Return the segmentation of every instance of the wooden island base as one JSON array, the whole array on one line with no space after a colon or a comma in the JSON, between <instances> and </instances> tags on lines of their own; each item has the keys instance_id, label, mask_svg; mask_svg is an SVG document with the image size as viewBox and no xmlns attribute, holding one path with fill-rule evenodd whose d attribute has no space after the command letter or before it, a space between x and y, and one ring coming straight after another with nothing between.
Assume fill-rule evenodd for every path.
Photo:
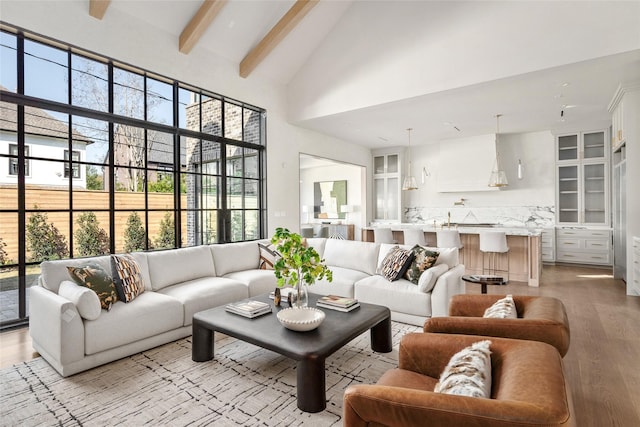
<instances>
[{"instance_id":1,"label":"wooden island base","mask_svg":"<svg viewBox=\"0 0 640 427\"><path fill-rule=\"evenodd\" d=\"M509 252L505 254L498 254L497 259L498 273L505 275L508 267L508 280L513 281L524 282L533 287L539 287L542 268L541 249L541 234L526 235L520 234L511 234L507 233L507 244L509 248ZM479 235L477 230L467 230L459 228L461 242L464 247L460 251L460 263L465 264L465 275L482 274L483 253L479 251ZM436 231L424 231L427 246L436 247ZM362 240L374 242L373 228L362 229ZM399 229L393 229L393 237L398 243L403 244L403 231ZM488 267L488 256L485 256L485 263Z\"/></svg>"}]
</instances>

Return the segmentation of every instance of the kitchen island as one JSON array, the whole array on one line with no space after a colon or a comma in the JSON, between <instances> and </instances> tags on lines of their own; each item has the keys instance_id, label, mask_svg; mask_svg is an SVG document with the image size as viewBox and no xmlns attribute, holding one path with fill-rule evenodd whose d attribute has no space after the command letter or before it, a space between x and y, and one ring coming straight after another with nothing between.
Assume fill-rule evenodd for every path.
<instances>
[{"instance_id":1,"label":"kitchen island","mask_svg":"<svg viewBox=\"0 0 640 427\"><path fill-rule=\"evenodd\" d=\"M374 242L374 228L379 227L392 228L393 236L395 241L402 245L404 237L403 230L409 228L422 228L428 246L437 247L436 233L437 229L457 229L460 234L461 243L464 247L460 251L460 263L465 264L465 274L482 274L482 268L483 256L479 249L479 233L483 231L504 231L507 236L507 244L510 252L498 255L498 269L506 271L508 267L510 281L526 282L530 286L538 288L542 269L541 246L541 228L486 226L479 227L471 225L459 224L441 227L415 224L394 224L374 227L362 227L362 240Z\"/></svg>"}]
</instances>

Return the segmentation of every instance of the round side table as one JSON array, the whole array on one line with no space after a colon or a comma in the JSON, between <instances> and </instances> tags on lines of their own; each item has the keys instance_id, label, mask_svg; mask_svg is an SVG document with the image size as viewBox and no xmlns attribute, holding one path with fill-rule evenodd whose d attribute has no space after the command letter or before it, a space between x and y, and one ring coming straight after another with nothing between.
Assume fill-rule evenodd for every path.
<instances>
[{"instance_id":1,"label":"round side table","mask_svg":"<svg viewBox=\"0 0 640 427\"><path fill-rule=\"evenodd\" d=\"M480 284L481 286L481 293L486 295L487 291L487 285L506 285L507 283L503 278L499 276L485 275L463 275L462 280L466 282Z\"/></svg>"}]
</instances>

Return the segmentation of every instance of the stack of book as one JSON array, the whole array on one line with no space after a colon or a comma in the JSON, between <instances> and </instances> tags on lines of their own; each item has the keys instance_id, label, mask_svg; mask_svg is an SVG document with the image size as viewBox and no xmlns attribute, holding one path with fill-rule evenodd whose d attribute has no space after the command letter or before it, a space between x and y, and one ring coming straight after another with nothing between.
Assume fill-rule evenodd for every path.
<instances>
[{"instance_id":1,"label":"stack of book","mask_svg":"<svg viewBox=\"0 0 640 427\"><path fill-rule=\"evenodd\" d=\"M226 311L246 317L250 318L254 318L272 312L271 305L267 303L259 301L239 301L241 302L230 303L225 306Z\"/></svg>"},{"instance_id":2,"label":"stack of book","mask_svg":"<svg viewBox=\"0 0 640 427\"><path fill-rule=\"evenodd\" d=\"M504 280L502 276L492 275L471 275L471 279L479 281L498 282L503 282Z\"/></svg>"},{"instance_id":3,"label":"stack of book","mask_svg":"<svg viewBox=\"0 0 640 427\"><path fill-rule=\"evenodd\" d=\"M339 311L348 312L360 307L359 303L356 299L352 298L344 297L333 295L327 295L319 298L316 304L317 307L327 308Z\"/></svg>"}]
</instances>

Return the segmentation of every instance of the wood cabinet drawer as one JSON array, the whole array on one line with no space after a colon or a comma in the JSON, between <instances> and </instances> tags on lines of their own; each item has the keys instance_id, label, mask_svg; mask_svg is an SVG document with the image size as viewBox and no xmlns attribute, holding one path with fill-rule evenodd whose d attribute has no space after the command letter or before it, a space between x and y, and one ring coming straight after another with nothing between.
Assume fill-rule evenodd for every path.
<instances>
[{"instance_id":1,"label":"wood cabinet drawer","mask_svg":"<svg viewBox=\"0 0 640 427\"><path fill-rule=\"evenodd\" d=\"M578 229L557 229L557 237L562 238L566 237L571 238L609 238L612 232L608 230L600 230Z\"/></svg>"}]
</instances>

